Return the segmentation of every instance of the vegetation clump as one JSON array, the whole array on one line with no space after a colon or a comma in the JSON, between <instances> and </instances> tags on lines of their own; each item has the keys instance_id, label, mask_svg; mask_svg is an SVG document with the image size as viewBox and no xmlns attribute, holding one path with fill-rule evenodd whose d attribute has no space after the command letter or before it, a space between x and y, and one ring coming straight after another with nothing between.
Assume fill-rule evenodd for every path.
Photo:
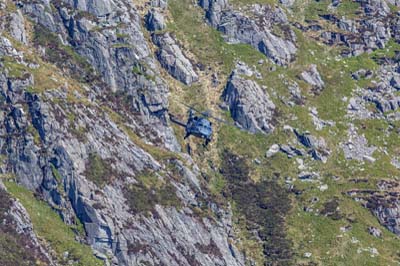
<instances>
[{"instance_id":1,"label":"vegetation clump","mask_svg":"<svg viewBox=\"0 0 400 266\"><path fill-rule=\"evenodd\" d=\"M10 207L12 203L10 196L4 189L0 189L0 265L7 266L13 266L18 265L23 266L44 265L48 263L47 259L42 255L40 254L38 249L32 245L27 237L22 234L18 234L15 230L14 225L9 223L12 219L8 213Z\"/></svg>"},{"instance_id":2,"label":"vegetation clump","mask_svg":"<svg viewBox=\"0 0 400 266\"><path fill-rule=\"evenodd\" d=\"M74 227L68 226L61 220L60 216L47 205L47 203L37 199L32 192L25 188L16 184L15 182L5 182L7 189L13 197L17 198L26 209L31 219L35 233L40 237L44 239L49 243L56 253L59 264L64 265L72 261L74 266L99 266L103 263L93 255L90 247L75 241ZM6 264L0 263L2 265L37 265L36 262L31 264L24 264L24 256L28 256L27 254L33 250L29 250L20 256L13 250L8 254L14 254L22 263ZM5 256L0 256L0 260ZM2 249L0 247L0 255ZM65 254L69 254L66 258Z\"/></svg>"},{"instance_id":3,"label":"vegetation clump","mask_svg":"<svg viewBox=\"0 0 400 266\"><path fill-rule=\"evenodd\" d=\"M55 34L50 32L46 30L41 26L35 24L34 31L33 41L35 45L39 45L45 47L46 49L45 59L52 63L56 65L61 69L69 71L71 76L82 82L100 82L100 78L93 69L93 68L86 60L86 59L79 55L69 46L63 45Z\"/></svg>"},{"instance_id":4,"label":"vegetation clump","mask_svg":"<svg viewBox=\"0 0 400 266\"><path fill-rule=\"evenodd\" d=\"M86 163L86 169L84 173L85 176L90 180L96 184L97 186L102 187L108 183L111 182L114 177L114 175L110 163L111 165L111 160L105 160L100 157L97 153L90 153L88 159Z\"/></svg>"},{"instance_id":5,"label":"vegetation clump","mask_svg":"<svg viewBox=\"0 0 400 266\"><path fill-rule=\"evenodd\" d=\"M179 199L176 195L176 190L174 186L169 183L160 185L156 187L152 187L146 186L141 180L138 184L132 185L124 191L124 195L126 198L131 212L136 213L143 213L148 212L153 210L156 204L166 206L172 206L179 207L181 203Z\"/></svg>"},{"instance_id":6,"label":"vegetation clump","mask_svg":"<svg viewBox=\"0 0 400 266\"><path fill-rule=\"evenodd\" d=\"M331 218L331 219L336 220L340 220L342 217L341 213L340 213L338 208L339 206L339 202L337 198L335 198L333 199L328 201L324 203L323 208L321 211L321 214Z\"/></svg>"},{"instance_id":7,"label":"vegetation clump","mask_svg":"<svg viewBox=\"0 0 400 266\"><path fill-rule=\"evenodd\" d=\"M245 159L225 149L222 155L221 174L228 180L228 184L225 190L225 196L232 200L240 214L244 215L248 229L256 228L259 237L263 243L263 252L268 265L291 265L293 256L292 251L292 245L291 241L287 239L285 229L285 217L291 209L290 199L287 191L280 186L275 180L265 180L255 184L249 177L250 171Z\"/></svg>"}]
</instances>

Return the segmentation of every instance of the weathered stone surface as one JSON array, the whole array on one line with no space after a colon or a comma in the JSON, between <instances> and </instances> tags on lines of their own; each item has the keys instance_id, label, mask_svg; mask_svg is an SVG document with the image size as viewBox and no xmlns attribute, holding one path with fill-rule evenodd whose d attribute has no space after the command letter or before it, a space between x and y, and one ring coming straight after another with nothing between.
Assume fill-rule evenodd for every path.
<instances>
[{"instance_id":1,"label":"weathered stone surface","mask_svg":"<svg viewBox=\"0 0 400 266\"><path fill-rule=\"evenodd\" d=\"M368 228L368 232L375 237L380 238L382 236L382 232L379 228L373 227L372 226Z\"/></svg>"},{"instance_id":2,"label":"weathered stone surface","mask_svg":"<svg viewBox=\"0 0 400 266\"><path fill-rule=\"evenodd\" d=\"M320 75L315 64L311 64L308 70L304 71L300 74L301 79L302 79L309 84L317 91L321 91L325 86L325 84Z\"/></svg>"},{"instance_id":3,"label":"weathered stone surface","mask_svg":"<svg viewBox=\"0 0 400 266\"><path fill-rule=\"evenodd\" d=\"M268 93L261 88L256 82L250 79L249 73L253 73L249 68L242 63L239 63L234 71L233 71L223 92L222 99L228 104L231 115L234 120L245 129L253 133L260 132L269 134L274 128L273 122L275 105L270 99Z\"/></svg>"},{"instance_id":4,"label":"weathered stone surface","mask_svg":"<svg viewBox=\"0 0 400 266\"><path fill-rule=\"evenodd\" d=\"M285 6L287 7L291 7L294 3L296 1L292 0L280 0L280 3Z\"/></svg>"},{"instance_id":5,"label":"weathered stone surface","mask_svg":"<svg viewBox=\"0 0 400 266\"><path fill-rule=\"evenodd\" d=\"M365 52L369 53L377 49L384 49L391 38L398 38L399 35L398 20L397 16L391 11L386 1L380 0L359 0L358 2L361 7L361 11L358 15L356 20L349 19L345 17L338 17L332 14L323 15L322 18L337 26L339 30L334 30L330 27L307 27L308 30L318 31L323 41L330 45L342 45L346 47L343 52L343 56L356 56ZM340 1L336 2L340 5Z\"/></svg>"},{"instance_id":6,"label":"weathered stone surface","mask_svg":"<svg viewBox=\"0 0 400 266\"><path fill-rule=\"evenodd\" d=\"M330 127L335 125L335 122L329 120L327 121L320 118L319 118L317 109L315 107L311 107L313 108L310 108L310 115L312 119L312 121L316 129L317 130L321 130L326 127Z\"/></svg>"},{"instance_id":7,"label":"weathered stone surface","mask_svg":"<svg viewBox=\"0 0 400 266\"><path fill-rule=\"evenodd\" d=\"M280 148L281 147L277 144L273 144L268 150L266 153L266 157L268 158L273 156L274 155L279 152Z\"/></svg>"},{"instance_id":8,"label":"weathered stone surface","mask_svg":"<svg viewBox=\"0 0 400 266\"><path fill-rule=\"evenodd\" d=\"M165 22L164 17L161 13L154 9L151 10L150 9L146 16L146 25L148 30L151 31L157 31L165 29L166 25Z\"/></svg>"},{"instance_id":9,"label":"weathered stone surface","mask_svg":"<svg viewBox=\"0 0 400 266\"><path fill-rule=\"evenodd\" d=\"M88 12L96 16L105 16L111 13L115 10L116 6L116 3L112 0L91 0L93 1L79 0L76 1L72 0L64 0L64 2L75 8L79 10Z\"/></svg>"},{"instance_id":10,"label":"weathered stone surface","mask_svg":"<svg viewBox=\"0 0 400 266\"><path fill-rule=\"evenodd\" d=\"M376 147L372 146L368 146L368 144L367 140L364 135L361 135L357 133L356 128L352 125L351 124L348 133L349 138L346 143L342 144L342 148L346 159L354 159L359 161L366 160L371 161L370 158L373 158L372 155L376 149Z\"/></svg>"},{"instance_id":11,"label":"weathered stone surface","mask_svg":"<svg viewBox=\"0 0 400 266\"><path fill-rule=\"evenodd\" d=\"M152 7L158 7L163 9L167 8L168 2L167 0L151 0L150 3Z\"/></svg>"},{"instance_id":12,"label":"weathered stone surface","mask_svg":"<svg viewBox=\"0 0 400 266\"><path fill-rule=\"evenodd\" d=\"M140 17L132 2L126 1L99 0L93 1L76 1L66 0L55 5L55 9L46 1L37 1L23 4L22 11L36 23L38 28L55 35L64 45L69 45L92 66L101 77L103 84L103 92L117 92L125 94L128 99L132 111L137 115L135 124L150 126L152 130L144 131L148 140L155 139L160 140L167 147L172 150L180 150L170 127L167 124L166 112L168 104L168 89L166 84L160 77L156 62L143 34ZM83 12L75 12L76 8Z\"/></svg>"},{"instance_id":13,"label":"weathered stone surface","mask_svg":"<svg viewBox=\"0 0 400 266\"><path fill-rule=\"evenodd\" d=\"M295 133L297 137L299 142L306 147L310 149L309 151L311 155L315 160L319 160L325 163L327 162L328 157L330 154L330 152L327 146L325 141L322 137L318 138L312 135L307 132L303 133L301 133L296 130L293 132Z\"/></svg>"},{"instance_id":14,"label":"weathered stone surface","mask_svg":"<svg viewBox=\"0 0 400 266\"><path fill-rule=\"evenodd\" d=\"M25 20L20 10L16 10L18 11L10 14L10 20L9 25L10 29L10 33L13 38L23 43L23 44L27 44L27 35L25 27Z\"/></svg>"},{"instance_id":15,"label":"weathered stone surface","mask_svg":"<svg viewBox=\"0 0 400 266\"><path fill-rule=\"evenodd\" d=\"M397 111L400 106L400 96L397 94L400 87L399 82L398 68L399 66L398 62L392 62L389 64L382 64L375 72L375 78L372 82L371 86L364 89L359 89L355 91L354 95L350 100L348 106L348 115L363 119L372 118L377 118L382 119L387 112ZM358 71L352 75L356 77L356 78L364 76L364 72L365 72L365 78L370 77L369 71L361 71L363 72ZM373 103L379 112L371 112L367 107L368 103Z\"/></svg>"},{"instance_id":16,"label":"weathered stone surface","mask_svg":"<svg viewBox=\"0 0 400 266\"><path fill-rule=\"evenodd\" d=\"M222 32L226 41L230 43L244 43L252 45L256 49L263 53L275 63L279 65L286 65L293 60L297 49L294 43L296 39L294 32L288 31L289 38L281 38L271 32L270 28L274 25L280 26L288 24L287 18L282 9L264 5L264 6L256 4L249 7L249 12L257 18L247 16L243 13L232 9L227 0L213 1L204 0L200 1L200 5L206 12L206 16L212 26Z\"/></svg>"},{"instance_id":17,"label":"weathered stone surface","mask_svg":"<svg viewBox=\"0 0 400 266\"><path fill-rule=\"evenodd\" d=\"M153 42L159 47L159 51L157 53L157 57L161 64L168 72L172 76L186 85L190 85L198 80L198 76L194 70L191 63L184 55L174 39L170 36L169 32L164 34L156 35L153 36Z\"/></svg>"},{"instance_id":18,"label":"weathered stone surface","mask_svg":"<svg viewBox=\"0 0 400 266\"><path fill-rule=\"evenodd\" d=\"M400 235L400 207L399 194L398 190L400 185L397 181L389 180L382 180L378 182L378 189L376 190L371 189L367 190L362 190L356 189L348 191L347 194L359 202L365 207L369 209L377 218L380 224L385 227L390 231L397 235ZM368 232L376 237L381 237L382 232L379 228L373 227L369 227Z\"/></svg>"},{"instance_id":19,"label":"weathered stone surface","mask_svg":"<svg viewBox=\"0 0 400 266\"><path fill-rule=\"evenodd\" d=\"M5 137L0 138L0 150L10 168L6 170L15 174L17 182L39 193L41 197L57 210L65 223L70 224L78 218L84 225L88 242L96 251L96 256L116 265L136 265L137 260L149 265L210 265L214 264L239 266L244 264L244 258L234 245L236 240L232 227L232 215L229 208L223 209L209 200L203 192L198 177L198 168L192 163L191 170L187 167L191 163L179 159L172 165L164 165L165 161L157 160L143 148L152 144L137 145L134 130L151 131L139 123L133 113L128 112L124 114L124 126L117 124L111 117L110 111L114 106L113 101L96 102L96 98L101 96L102 91L91 91L91 98L87 99L77 91L73 91L73 96L67 94L67 90L63 86L37 94L26 91L36 84L31 75L27 75L20 79L10 78L4 70L0 75L0 94L5 108L0 117L0 134ZM163 206L164 202L153 206L152 212L132 212L127 201L127 195L123 190L139 183L140 177L147 172L158 173L165 183L172 185L170 197L175 197L181 206ZM97 161L107 169L107 176L98 175L99 180L93 179L89 169L91 154L96 154ZM23 63L23 55L17 52L5 38L0 41L0 54L17 57ZM211 219L201 217L191 210L195 207L205 207L201 204L209 204L218 218ZM170 173L167 167L173 167L174 172ZM22 222L21 227L28 223ZM153 93L160 94L160 90ZM135 250L143 252L130 252ZM80 102L75 99L85 100Z\"/></svg>"},{"instance_id":20,"label":"weathered stone surface","mask_svg":"<svg viewBox=\"0 0 400 266\"><path fill-rule=\"evenodd\" d=\"M284 145L280 145L280 150L288 156L288 158L291 158L297 156L305 156L307 154L305 150L301 149L299 149L291 145L283 144Z\"/></svg>"}]
</instances>

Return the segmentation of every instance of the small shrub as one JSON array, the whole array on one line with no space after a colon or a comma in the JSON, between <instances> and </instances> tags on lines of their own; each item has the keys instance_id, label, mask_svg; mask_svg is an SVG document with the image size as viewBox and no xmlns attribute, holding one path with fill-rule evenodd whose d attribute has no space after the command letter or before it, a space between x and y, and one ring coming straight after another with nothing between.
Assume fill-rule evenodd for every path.
<instances>
[{"instance_id":1,"label":"small shrub","mask_svg":"<svg viewBox=\"0 0 400 266\"><path fill-rule=\"evenodd\" d=\"M113 179L113 173L112 169L110 165L111 161L107 161L102 159L97 153L90 153L89 156L88 160L86 163L86 169L84 173L85 176L90 180L96 184L97 186L102 187Z\"/></svg>"},{"instance_id":2,"label":"small shrub","mask_svg":"<svg viewBox=\"0 0 400 266\"><path fill-rule=\"evenodd\" d=\"M176 191L175 187L171 184L165 184L158 188L148 188L142 183L138 183L140 184L134 185L124 191L125 198L126 198L131 211L134 213L139 213L152 211L155 205L157 204L165 206L172 206L179 207L181 203L179 199L176 195Z\"/></svg>"},{"instance_id":3,"label":"small shrub","mask_svg":"<svg viewBox=\"0 0 400 266\"><path fill-rule=\"evenodd\" d=\"M291 265L293 255L291 241L287 239L285 229L285 222L284 218L290 210L291 206L288 192L275 181L264 181L257 183L252 182L249 176L249 168L245 159L227 150L222 153L222 160L220 172L228 181L226 188L225 195L233 200L237 209L246 219L246 224L248 228L256 228L258 235L263 243L263 253L268 265Z\"/></svg>"}]
</instances>

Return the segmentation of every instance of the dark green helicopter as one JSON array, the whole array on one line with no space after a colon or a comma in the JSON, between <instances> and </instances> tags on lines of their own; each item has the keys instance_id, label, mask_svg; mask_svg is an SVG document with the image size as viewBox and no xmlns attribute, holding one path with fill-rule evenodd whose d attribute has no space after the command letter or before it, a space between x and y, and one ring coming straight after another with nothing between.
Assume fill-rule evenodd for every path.
<instances>
[{"instance_id":1,"label":"dark green helicopter","mask_svg":"<svg viewBox=\"0 0 400 266\"><path fill-rule=\"evenodd\" d=\"M187 122L185 123L177 119L173 114L169 114L170 116L170 120L175 123L185 128L185 134L184 139L188 138L191 135L205 140L204 146L207 146L212 139L213 130L212 127L212 122L208 119L213 119L218 122L226 124L231 126L231 124L219 118L215 117L211 115L210 111L204 111L202 112L196 109L192 106L179 102L180 103L185 106L189 109L188 114L189 116Z\"/></svg>"}]
</instances>

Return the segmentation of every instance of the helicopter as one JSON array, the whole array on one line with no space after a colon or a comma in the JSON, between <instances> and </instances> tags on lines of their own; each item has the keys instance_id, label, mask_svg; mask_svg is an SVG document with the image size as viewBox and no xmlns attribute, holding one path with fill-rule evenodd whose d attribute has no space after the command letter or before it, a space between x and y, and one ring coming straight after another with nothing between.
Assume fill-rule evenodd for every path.
<instances>
[{"instance_id":1,"label":"helicopter","mask_svg":"<svg viewBox=\"0 0 400 266\"><path fill-rule=\"evenodd\" d=\"M188 113L189 115L187 122L185 123L176 118L173 114L169 114L170 116L170 120L174 123L185 128L185 134L184 139L186 139L191 135L205 140L204 145L206 147L212 139L213 130L212 127L212 123L209 118L216 120L218 122L226 124L231 125L231 124L219 118L212 116L209 111L202 112L196 109L192 106L179 102L180 103L185 106L189 109ZM200 115L196 115L197 112Z\"/></svg>"}]
</instances>

